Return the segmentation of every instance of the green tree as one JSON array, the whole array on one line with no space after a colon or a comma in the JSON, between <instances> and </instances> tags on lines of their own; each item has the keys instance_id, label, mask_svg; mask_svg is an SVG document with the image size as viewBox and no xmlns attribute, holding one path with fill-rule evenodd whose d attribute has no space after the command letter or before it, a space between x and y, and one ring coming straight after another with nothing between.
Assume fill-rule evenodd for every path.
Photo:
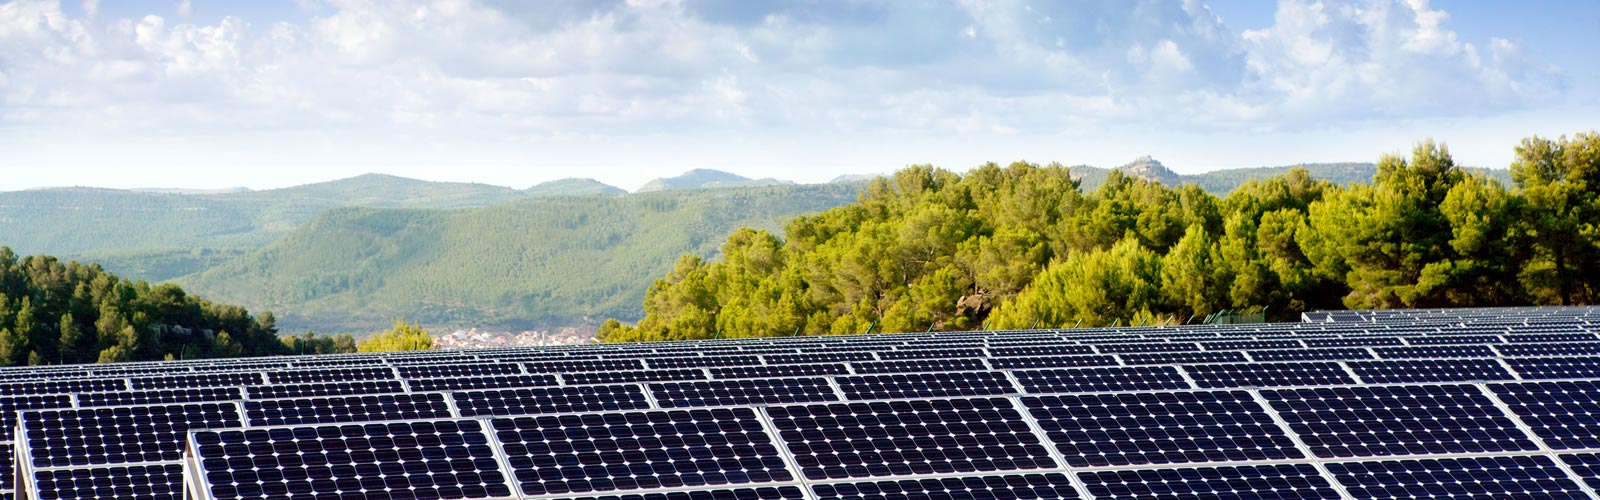
<instances>
[{"instance_id":1,"label":"green tree","mask_svg":"<svg viewBox=\"0 0 1600 500\"><path fill-rule=\"evenodd\" d=\"M434 347L432 336L417 323L408 323L402 319L397 319L393 327L387 331L379 332L359 342L357 348L358 352L380 352L403 351L430 350Z\"/></svg>"},{"instance_id":2,"label":"green tree","mask_svg":"<svg viewBox=\"0 0 1600 500\"><path fill-rule=\"evenodd\" d=\"M1511 167L1512 177L1522 192L1525 205L1517 231L1528 240L1529 259L1521 272L1521 281L1536 302L1546 304L1592 304L1600 300L1600 135L1590 132L1552 140L1535 136L1524 140L1516 148L1516 158Z\"/></svg>"},{"instance_id":3,"label":"green tree","mask_svg":"<svg viewBox=\"0 0 1600 500\"><path fill-rule=\"evenodd\" d=\"M1080 323L1085 326L1101 326L1130 321L1138 314L1150 315L1154 311L1163 310L1161 259L1155 252L1142 246L1137 239L1128 238L1107 249L1073 253L1064 260L1049 267L1026 289L1012 300L1002 305L991 317L991 327L1002 329L1073 326Z\"/></svg>"}]
</instances>

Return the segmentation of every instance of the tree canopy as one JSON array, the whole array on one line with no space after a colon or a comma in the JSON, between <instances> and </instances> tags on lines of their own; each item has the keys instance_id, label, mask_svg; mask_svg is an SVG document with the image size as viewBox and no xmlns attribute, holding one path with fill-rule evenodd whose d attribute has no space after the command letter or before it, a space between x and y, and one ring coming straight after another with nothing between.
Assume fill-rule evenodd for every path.
<instances>
[{"instance_id":1,"label":"tree canopy","mask_svg":"<svg viewBox=\"0 0 1600 500\"><path fill-rule=\"evenodd\" d=\"M1469 306L1595 303L1600 286L1600 136L1590 133L1553 140L1534 137L1517 146L1511 186L1455 164L1446 146L1424 140L1407 156L1383 155L1371 184L1341 185L1313 180L1304 169L1244 183L1221 199L1191 185L1172 187L1111 172L1095 190L1083 191L1064 166L1018 162L1004 167L990 163L962 174L929 166L913 166L870 182L855 203L790 221L782 238L765 231L741 228L723 242L720 261L686 255L645 293L646 317L634 326L608 320L599 331L603 341L624 341L904 331L1082 326L1181 321L1227 309L1259 308L1280 319L1311 309Z\"/></svg>"}]
</instances>

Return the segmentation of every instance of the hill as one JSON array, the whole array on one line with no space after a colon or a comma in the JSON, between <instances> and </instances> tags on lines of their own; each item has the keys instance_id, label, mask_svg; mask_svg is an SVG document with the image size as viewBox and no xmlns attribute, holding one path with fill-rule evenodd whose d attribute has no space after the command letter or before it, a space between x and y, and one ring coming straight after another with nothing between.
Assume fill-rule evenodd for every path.
<instances>
[{"instance_id":1,"label":"hill","mask_svg":"<svg viewBox=\"0 0 1600 500\"><path fill-rule=\"evenodd\" d=\"M523 191L526 196L533 197L558 196L609 195L617 195L626 194L626 190L587 178L566 178L538 184Z\"/></svg>"},{"instance_id":2,"label":"hill","mask_svg":"<svg viewBox=\"0 0 1600 500\"><path fill-rule=\"evenodd\" d=\"M1124 165L1111 169L1082 165L1070 167L1072 177L1080 182L1084 190L1093 190L1101 185L1110 171L1115 170L1134 177L1161 183L1170 187L1193 184L1214 195L1223 196L1247 181L1265 179L1285 174L1295 168L1304 168L1312 179L1328 181L1337 185L1367 184L1371 182L1377 172L1376 164L1367 162L1311 163L1283 166L1224 169L1195 174L1179 174L1147 155ZM1513 184L1508 169L1464 167L1469 171L1491 178L1506 186Z\"/></svg>"},{"instance_id":3,"label":"hill","mask_svg":"<svg viewBox=\"0 0 1600 500\"><path fill-rule=\"evenodd\" d=\"M428 181L383 174L365 174L356 177L284 188L222 195L218 198L233 200L251 200L281 204L302 204L332 206L353 206L407 208L458 208L490 205L524 197L522 192L508 187L474 183L442 182Z\"/></svg>"},{"instance_id":4,"label":"hill","mask_svg":"<svg viewBox=\"0 0 1600 500\"><path fill-rule=\"evenodd\" d=\"M793 185L793 182L769 178L757 179L752 179L726 172L709 169L694 169L675 177L654 179L637 190L638 193L645 193L668 190L693 189L731 187L745 187L779 185Z\"/></svg>"},{"instance_id":5,"label":"hill","mask_svg":"<svg viewBox=\"0 0 1600 500\"><path fill-rule=\"evenodd\" d=\"M622 196L555 197L527 199L486 207L450 211L409 209L340 208L327 211L281 240L178 282L208 296L278 311L278 323L287 329L315 328L321 331L367 331L400 315L430 325L499 325L518 328L580 324L604 317L638 318L642 315L639 305L651 277L668 272L678 254L714 255L721 240L737 227L753 226L776 230L792 216L820 211L855 201L859 185L806 185L663 192Z\"/></svg>"}]
</instances>

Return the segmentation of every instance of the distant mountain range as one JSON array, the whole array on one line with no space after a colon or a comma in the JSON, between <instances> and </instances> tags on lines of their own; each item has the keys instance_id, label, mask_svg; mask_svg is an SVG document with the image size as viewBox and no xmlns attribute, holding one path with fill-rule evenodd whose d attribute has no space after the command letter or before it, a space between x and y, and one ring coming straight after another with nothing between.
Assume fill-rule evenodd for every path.
<instances>
[{"instance_id":1,"label":"distant mountain range","mask_svg":"<svg viewBox=\"0 0 1600 500\"><path fill-rule=\"evenodd\" d=\"M753 179L717 170L695 169L678 176L653 180L634 193L590 179L561 179L522 189L474 183L435 182L378 174L271 190L222 190L58 188L0 192L0 242L23 254L50 254L99 263L126 278L178 282L201 296L276 312L284 328L361 332L375 330L402 316L436 326L459 325L569 326L600 317L637 318L643 291L684 252L712 257L725 236L737 227L752 226L780 231L788 218L853 202L862 183L878 175L844 175L824 185L800 185L776 179ZM1238 169L1183 176L1146 156L1114 170L1168 184L1193 183L1220 196L1246 180L1278 175L1293 167ZM1376 169L1371 163L1305 164L1314 177L1342 184L1369 182ZM1097 188L1112 169L1080 166L1070 168L1086 190ZM1505 170L1486 170L1488 174L1510 183Z\"/></svg>"}]
</instances>

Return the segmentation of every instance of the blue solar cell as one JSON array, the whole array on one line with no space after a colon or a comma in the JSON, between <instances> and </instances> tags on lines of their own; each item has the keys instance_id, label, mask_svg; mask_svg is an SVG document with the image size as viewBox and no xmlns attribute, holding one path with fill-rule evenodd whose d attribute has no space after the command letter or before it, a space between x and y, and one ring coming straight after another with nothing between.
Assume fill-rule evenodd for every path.
<instances>
[{"instance_id":1,"label":"blue solar cell","mask_svg":"<svg viewBox=\"0 0 1600 500\"><path fill-rule=\"evenodd\" d=\"M1596 342L1600 340L1594 333L1577 332L1569 333L1550 333L1528 334L1514 334L1506 336L1506 341L1514 343L1535 343L1564 342Z\"/></svg>"},{"instance_id":2,"label":"blue solar cell","mask_svg":"<svg viewBox=\"0 0 1600 500\"><path fill-rule=\"evenodd\" d=\"M1199 345L1194 343L1170 342L1145 342L1139 343L1101 344L1095 346L1097 351L1104 354L1139 353L1172 352L1200 351Z\"/></svg>"},{"instance_id":3,"label":"blue solar cell","mask_svg":"<svg viewBox=\"0 0 1600 500\"><path fill-rule=\"evenodd\" d=\"M396 368L400 376L407 379L420 378L508 375L515 375L523 373L521 365L514 363L477 363L462 363L442 365L419 365L401 366Z\"/></svg>"},{"instance_id":4,"label":"blue solar cell","mask_svg":"<svg viewBox=\"0 0 1600 500\"><path fill-rule=\"evenodd\" d=\"M659 383L649 384L649 389L656 403L663 408L821 402L838 401L839 397L824 378L783 378L778 379L746 379Z\"/></svg>"},{"instance_id":5,"label":"blue solar cell","mask_svg":"<svg viewBox=\"0 0 1600 500\"><path fill-rule=\"evenodd\" d=\"M129 388L125 379L80 379L78 380L41 381L19 382L0 384L0 396L63 394L69 393L92 392L125 391Z\"/></svg>"},{"instance_id":6,"label":"blue solar cell","mask_svg":"<svg viewBox=\"0 0 1600 500\"><path fill-rule=\"evenodd\" d=\"M895 480L850 483L822 484L813 486L813 491L819 500L876 500L923 499L1002 499L1012 500L1081 498L1066 475L1058 473L1028 474Z\"/></svg>"},{"instance_id":7,"label":"blue solar cell","mask_svg":"<svg viewBox=\"0 0 1600 500\"><path fill-rule=\"evenodd\" d=\"M1369 383L1457 382L1511 380L1516 378L1497 361L1492 359L1417 359L1415 360L1393 360L1358 362L1346 363L1362 381Z\"/></svg>"},{"instance_id":8,"label":"blue solar cell","mask_svg":"<svg viewBox=\"0 0 1600 500\"><path fill-rule=\"evenodd\" d=\"M999 369L1045 368L1066 367L1113 366L1120 364L1114 356L1104 355L1086 355L1084 356L1055 356L1033 357L993 358L986 360L993 368Z\"/></svg>"},{"instance_id":9,"label":"blue solar cell","mask_svg":"<svg viewBox=\"0 0 1600 500\"><path fill-rule=\"evenodd\" d=\"M767 364L803 364L826 363L856 361L869 361L878 359L870 352L828 352L826 353L810 353L783 355L767 355L761 357Z\"/></svg>"},{"instance_id":10,"label":"blue solar cell","mask_svg":"<svg viewBox=\"0 0 1600 500\"><path fill-rule=\"evenodd\" d=\"M1201 342L1201 344L1207 351L1254 350L1273 349L1295 349L1302 348L1303 344L1297 340L1241 340L1237 341L1223 341Z\"/></svg>"},{"instance_id":11,"label":"blue solar cell","mask_svg":"<svg viewBox=\"0 0 1600 500\"><path fill-rule=\"evenodd\" d=\"M827 364L805 364L758 366L714 368L709 369L713 379L732 379L832 375L839 375L851 373L844 364L835 363Z\"/></svg>"},{"instance_id":12,"label":"blue solar cell","mask_svg":"<svg viewBox=\"0 0 1600 500\"><path fill-rule=\"evenodd\" d=\"M1025 397L1021 400L1071 467L1078 467L1256 460L1276 460L1302 458L1294 443L1250 395L1243 391L1195 391L1183 392L1101 394Z\"/></svg>"},{"instance_id":13,"label":"blue solar cell","mask_svg":"<svg viewBox=\"0 0 1600 500\"><path fill-rule=\"evenodd\" d=\"M1501 401L1526 424L1552 449L1600 449L1600 415L1595 412L1600 406L1600 382L1590 380L1574 381L1495 384L1489 386Z\"/></svg>"},{"instance_id":14,"label":"blue solar cell","mask_svg":"<svg viewBox=\"0 0 1600 500\"><path fill-rule=\"evenodd\" d=\"M1248 361L1244 353L1236 351L1202 351L1200 352L1143 353L1130 353L1117 355L1125 365L1207 363L1242 362Z\"/></svg>"},{"instance_id":15,"label":"blue solar cell","mask_svg":"<svg viewBox=\"0 0 1600 500\"><path fill-rule=\"evenodd\" d=\"M182 465L177 464L153 464L90 468L82 468L47 470L37 470L34 475L38 500L80 500L103 499L180 500L184 498Z\"/></svg>"},{"instance_id":16,"label":"blue solar cell","mask_svg":"<svg viewBox=\"0 0 1600 500\"><path fill-rule=\"evenodd\" d=\"M195 432L193 436L197 459L203 469L203 484L197 486L219 500L279 498L351 498L422 499L509 497L513 495L480 423L472 420L327 425Z\"/></svg>"},{"instance_id":17,"label":"blue solar cell","mask_svg":"<svg viewBox=\"0 0 1600 500\"><path fill-rule=\"evenodd\" d=\"M311 383L344 382L364 380L387 380L397 378L392 368L384 367L357 367L355 368L321 368L317 369L276 371L267 373L268 381L272 384L296 384Z\"/></svg>"},{"instance_id":18,"label":"blue solar cell","mask_svg":"<svg viewBox=\"0 0 1600 500\"><path fill-rule=\"evenodd\" d=\"M1417 386L1376 386L1267 390L1260 391L1292 429L1319 458L1428 454L1501 452L1534 450L1537 446L1486 396L1472 385L1421 385Z\"/></svg>"},{"instance_id":19,"label":"blue solar cell","mask_svg":"<svg viewBox=\"0 0 1600 500\"><path fill-rule=\"evenodd\" d=\"M1337 499L1341 496L1314 466L1306 464L1283 464L1279 465L1235 466L1082 472L1079 476L1092 496L1103 499L1148 499L1171 500L1210 499Z\"/></svg>"},{"instance_id":20,"label":"blue solar cell","mask_svg":"<svg viewBox=\"0 0 1600 500\"><path fill-rule=\"evenodd\" d=\"M1504 358L1505 362L1524 379L1600 378L1600 357L1552 357L1548 358Z\"/></svg>"},{"instance_id":21,"label":"blue solar cell","mask_svg":"<svg viewBox=\"0 0 1600 500\"><path fill-rule=\"evenodd\" d=\"M550 387L488 390L456 392L451 395L455 404L462 417L530 415L548 413L589 412L640 409L649 408L648 400L639 385L591 385L585 386Z\"/></svg>"},{"instance_id":22,"label":"blue solar cell","mask_svg":"<svg viewBox=\"0 0 1600 500\"><path fill-rule=\"evenodd\" d=\"M1445 335L1436 335L1412 337L1408 337L1407 340L1411 345L1420 346L1443 345L1476 344L1498 344L1503 342L1498 336L1488 335L1459 335L1447 334Z\"/></svg>"},{"instance_id":23,"label":"blue solar cell","mask_svg":"<svg viewBox=\"0 0 1600 500\"><path fill-rule=\"evenodd\" d=\"M1027 393L1040 394L1061 393L1191 389L1177 368L1168 366L1141 366L1137 367L1104 367L1028 370L1015 371L1014 375Z\"/></svg>"},{"instance_id":24,"label":"blue solar cell","mask_svg":"<svg viewBox=\"0 0 1600 500\"><path fill-rule=\"evenodd\" d=\"M1249 357L1256 361L1329 361L1374 359L1374 355L1365 348L1307 348L1305 349L1285 349L1248 351Z\"/></svg>"},{"instance_id":25,"label":"blue solar cell","mask_svg":"<svg viewBox=\"0 0 1600 500\"><path fill-rule=\"evenodd\" d=\"M1227 364L1187 365L1182 368L1201 388L1227 388L1351 384L1357 383L1340 364L1331 362L1285 362L1281 363L1243 363Z\"/></svg>"},{"instance_id":26,"label":"blue solar cell","mask_svg":"<svg viewBox=\"0 0 1600 500\"><path fill-rule=\"evenodd\" d=\"M745 408L704 409L527 417L494 419L493 426L509 460L514 477L525 495L563 494L659 488L715 486L788 481L794 478L752 409Z\"/></svg>"},{"instance_id":27,"label":"blue solar cell","mask_svg":"<svg viewBox=\"0 0 1600 500\"><path fill-rule=\"evenodd\" d=\"M775 486L729 489L704 489L651 493L639 493L585 496L580 498L570 498L564 500L799 500L805 498L803 490L796 486Z\"/></svg>"},{"instance_id":28,"label":"blue solar cell","mask_svg":"<svg viewBox=\"0 0 1600 500\"><path fill-rule=\"evenodd\" d=\"M546 373L600 372L626 370L641 370L645 368L641 359L604 359L602 360L574 360L552 361L540 361L523 363L526 372L531 374Z\"/></svg>"},{"instance_id":29,"label":"blue solar cell","mask_svg":"<svg viewBox=\"0 0 1600 500\"><path fill-rule=\"evenodd\" d=\"M1342 338L1329 338L1321 339L1309 338L1303 340L1307 347L1362 347L1385 346L1397 346L1405 344L1400 338L1392 337L1346 337Z\"/></svg>"},{"instance_id":30,"label":"blue solar cell","mask_svg":"<svg viewBox=\"0 0 1600 500\"><path fill-rule=\"evenodd\" d=\"M1564 454L1559 457L1567 464L1569 468L1593 489L1600 489L1600 454L1592 453L1579 453L1575 454Z\"/></svg>"},{"instance_id":31,"label":"blue solar cell","mask_svg":"<svg viewBox=\"0 0 1600 500\"><path fill-rule=\"evenodd\" d=\"M1600 355L1600 342L1581 342L1579 343L1538 343L1499 345L1493 347L1504 356L1567 356Z\"/></svg>"},{"instance_id":32,"label":"blue solar cell","mask_svg":"<svg viewBox=\"0 0 1600 500\"><path fill-rule=\"evenodd\" d=\"M945 373L915 373L834 377L845 398L855 400L1000 395L1019 393L1018 389L1001 372L949 372Z\"/></svg>"},{"instance_id":33,"label":"blue solar cell","mask_svg":"<svg viewBox=\"0 0 1600 500\"><path fill-rule=\"evenodd\" d=\"M657 358L645 360L648 367L653 369L670 368L689 368L743 366L754 366L761 365L762 361L759 357L751 355L726 355L724 356L708 356L686 357Z\"/></svg>"},{"instance_id":34,"label":"blue solar cell","mask_svg":"<svg viewBox=\"0 0 1600 500\"><path fill-rule=\"evenodd\" d=\"M978 398L970 399L896 401L776 406L765 409L805 477L812 480L1053 468L1057 466L1010 402L1002 398Z\"/></svg>"},{"instance_id":35,"label":"blue solar cell","mask_svg":"<svg viewBox=\"0 0 1600 500\"><path fill-rule=\"evenodd\" d=\"M991 347L989 351L993 357L1037 356L1062 355L1095 354L1092 347L1080 345L1061 345L1057 343L1046 345L1039 345L1004 347Z\"/></svg>"},{"instance_id":36,"label":"blue solar cell","mask_svg":"<svg viewBox=\"0 0 1600 500\"><path fill-rule=\"evenodd\" d=\"M706 380L706 373L701 369L657 369L653 370L598 372L560 373L563 383L568 385L608 384L659 381Z\"/></svg>"},{"instance_id":37,"label":"blue solar cell","mask_svg":"<svg viewBox=\"0 0 1600 500\"><path fill-rule=\"evenodd\" d=\"M442 394L434 393L392 394L317 397L313 398L243 401L246 417L252 426L266 426L339 423L398 420L448 418L453 416Z\"/></svg>"},{"instance_id":38,"label":"blue solar cell","mask_svg":"<svg viewBox=\"0 0 1600 500\"><path fill-rule=\"evenodd\" d=\"M249 386L245 388L246 394L252 399L270 399L338 395L398 393L407 391L399 380L381 380L378 381L329 382L275 385Z\"/></svg>"},{"instance_id":39,"label":"blue solar cell","mask_svg":"<svg viewBox=\"0 0 1600 500\"><path fill-rule=\"evenodd\" d=\"M982 371L990 369L981 359L917 359L911 360L865 362L851 363L853 371L860 374L889 373L936 372L949 371Z\"/></svg>"},{"instance_id":40,"label":"blue solar cell","mask_svg":"<svg viewBox=\"0 0 1600 500\"><path fill-rule=\"evenodd\" d=\"M1328 463L1328 469L1354 498L1399 499L1434 498L1486 499L1507 498L1570 499L1589 498L1577 483L1573 481L1547 456L1509 456L1460 458L1390 460L1363 462Z\"/></svg>"},{"instance_id":41,"label":"blue solar cell","mask_svg":"<svg viewBox=\"0 0 1600 500\"><path fill-rule=\"evenodd\" d=\"M989 356L983 349L931 349L929 350L909 350L881 351L877 352L879 359L888 360L938 359L957 358L981 358Z\"/></svg>"},{"instance_id":42,"label":"blue solar cell","mask_svg":"<svg viewBox=\"0 0 1600 500\"><path fill-rule=\"evenodd\" d=\"M32 466L41 468L181 460L185 433L192 429L240 427L242 423L236 405L229 403L190 403L158 406L49 410L36 410L23 413L22 418L26 434L19 437L31 456Z\"/></svg>"},{"instance_id":43,"label":"blue solar cell","mask_svg":"<svg viewBox=\"0 0 1600 500\"><path fill-rule=\"evenodd\" d=\"M1422 346L1400 347L1385 347L1373 348L1381 359L1432 358L1479 357L1485 358L1497 356L1491 347L1483 345L1452 345L1450 346Z\"/></svg>"},{"instance_id":44,"label":"blue solar cell","mask_svg":"<svg viewBox=\"0 0 1600 500\"><path fill-rule=\"evenodd\" d=\"M209 388L177 389L147 390L129 392L89 393L77 394L78 407L117 406L223 401L234 401L242 399L242 389L237 387L213 387Z\"/></svg>"}]
</instances>

